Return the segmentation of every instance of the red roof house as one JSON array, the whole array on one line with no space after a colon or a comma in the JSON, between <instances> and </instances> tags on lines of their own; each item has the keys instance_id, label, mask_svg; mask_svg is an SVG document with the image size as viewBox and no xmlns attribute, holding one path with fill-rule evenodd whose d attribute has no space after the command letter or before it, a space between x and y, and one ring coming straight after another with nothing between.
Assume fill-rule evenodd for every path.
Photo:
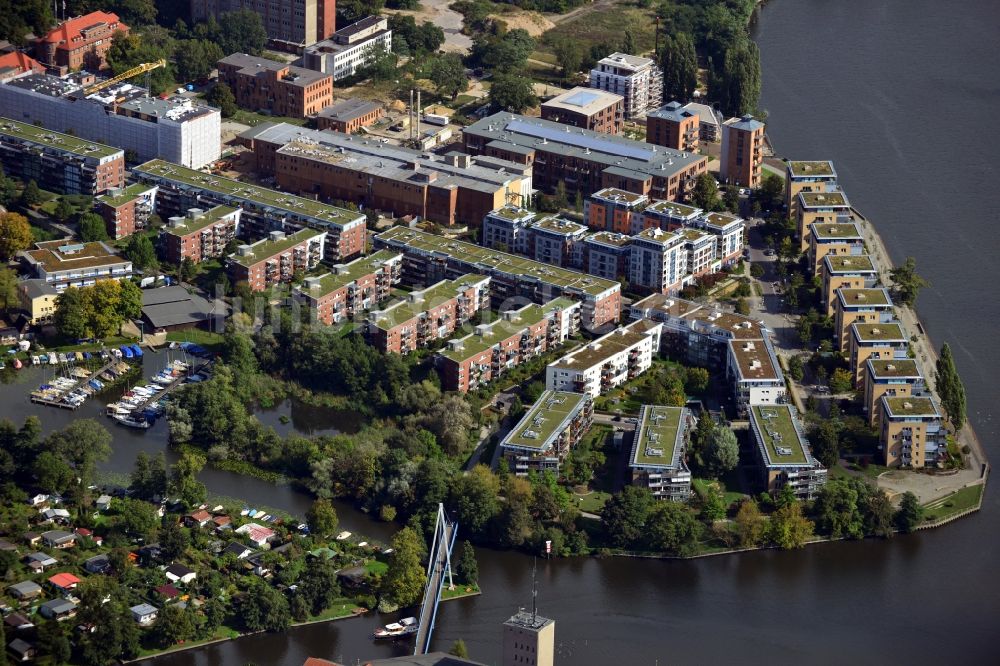
<instances>
[{"instance_id":1,"label":"red roof house","mask_svg":"<svg viewBox=\"0 0 1000 666\"><path fill-rule=\"evenodd\" d=\"M83 16L70 18L36 41L36 56L45 64L65 70L86 69L92 71L99 71L107 67L105 55L111 45L113 35L117 32L129 33L129 29L115 13L96 11Z\"/></svg>"},{"instance_id":2,"label":"red roof house","mask_svg":"<svg viewBox=\"0 0 1000 666\"><path fill-rule=\"evenodd\" d=\"M44 65L38 62L24 53L15 51L0 56L0 84L7 81L22 74L29 73L44 73L45 69Z\"/></svg>"},{"instance_id":3,"label":"red roof house","mask_svg":"<svg viewBox=\"0 0 1000 666\"><path fill-rule=\"evenodd\" d=\"M47 581L59 590L64 592L75 589L80 582L80 579L71 573L59 573L50 577Z\"/></svg>"}]
</instances>

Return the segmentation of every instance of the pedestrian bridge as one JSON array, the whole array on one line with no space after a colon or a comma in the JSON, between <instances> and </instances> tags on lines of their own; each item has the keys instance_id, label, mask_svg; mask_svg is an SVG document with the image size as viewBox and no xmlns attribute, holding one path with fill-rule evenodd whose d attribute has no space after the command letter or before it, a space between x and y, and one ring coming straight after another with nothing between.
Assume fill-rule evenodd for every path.
<instances>
[{"instance_id":1,"label":"pedestrian bridge","mask_svg":"<svg viewBox=\"0 0 1000 666\"><path fill-rule=\"evenodd\" d=\"M438 606L446 578L449 589L453 587L450 558L457 533L458 524L447 519L443 504L439 504L434 536L427 567L427 580L420 611L414 651L413 655L423 655L429 651Z\"/></svg>"}]
</instances>

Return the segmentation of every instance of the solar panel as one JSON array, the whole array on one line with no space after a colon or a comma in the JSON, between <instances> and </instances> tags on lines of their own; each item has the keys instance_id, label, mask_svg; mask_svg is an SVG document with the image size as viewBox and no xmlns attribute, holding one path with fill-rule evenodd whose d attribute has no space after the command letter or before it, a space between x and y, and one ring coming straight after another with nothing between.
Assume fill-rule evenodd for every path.
<instances>
[{"instance_id":1,"label":"solar panel","mask_svg":"<svg viewBox=\"0 0 1000 666\"><path fill-rule=\"evenodd\" d=\"M508 122L505 129L512 132L574 146L612 155L633 158L648 161L656 157L653 151L636 147L623 143L615 142L586 134L574 133L569 134L563 130L550 127L537 125L518 120Z\"/></svg>"}]
</instances>

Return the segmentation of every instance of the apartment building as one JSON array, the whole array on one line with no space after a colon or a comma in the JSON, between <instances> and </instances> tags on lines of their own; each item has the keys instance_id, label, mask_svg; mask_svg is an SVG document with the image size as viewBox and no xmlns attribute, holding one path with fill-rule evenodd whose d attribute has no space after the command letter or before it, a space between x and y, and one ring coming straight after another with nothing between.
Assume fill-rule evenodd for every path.
<instances>
[{"instance_id":1,"label":"apartment building","mask_svg":"<svg viewBox=\"0 0 1000 666\"><path fill-rule=\"evenodd\" d=\"M403 299L381 309L369 313L366 325L366 331L369 341L383 353L389 352L405 354L449 338L461 327L489 307L489 276L469 274L454 280L443 280L426 288L412 291Z\"/></svg>"},{"instance_id":2,"label":"apartment building","mask_svg":"<svg viewBox=\"0 0 1000 666\"><path fill-rule=\"evenodd\" d=\"M927 396L892 397L884 395L880 399L881 417L880 443L884 452L884 464L888 467L908 467L916 469L935 466L947 449L946 435L948 430L942 425L942 417L933 399Z\"/></svg>"},{"instance_id":3,"label":"apartment building","mask_svg":"<svg viewBox=\"0 0 1000 666\"><path fill-rule=\"evenodd\" d=\"M303 284L295 289L294 297L307 306L317 321L329 326L336 325L355 319L363 312L370 310L389 298L392 287L400 282L402 257L399 253L382 250L348 263L335 265L332 271L320 276L306 278Z\"/></svg>"},{"instance_id":4,"label":"apartment building","mask_svg":"<svg viewBox=\"0 0 1000 666\"><path fill-rule=\"evenodd\" d=\"M484 385L502 376L510 370L564 342L562 335L566 328L558 325L564 309L577 307L575 303L561 299L543 306L532 303L515 310L506 310L496 321L477 325L472 333L461 338L449 340L446 347L437 353L436 360L444 388L465 393Z\"/></svg>"},{"instance_id":5,"label":"apartment building","mask_svg":"<svg viewBox=\"0 0 1000 666\"><path fill-rule=\"evenodd\" d=\"M316 125L318 129L335 131L347 134L353 134L375 123L385 115L383 105L372 101L355 98L346 98L335 102L330 106L320 112L316 117Z\"/></svg>"},{"instance_id":6,"label":"apartment building","mask_svg":"<svg viewBox=\"0 0 1000 666\"><path fill-rule=\"evenodd\" d=\"M630 246L629 271L628 276L631 287L638 290L657 293L673 293L681 288L687 262L683 237L678 234L667 232L657 228L649 228L632 237L632 242Z\"/></svg>"},{"instance_id":7,"label":"apartment building","mask_svg":"<svg viewBox=\"0 0 1000 666\"><path fill-rule=\"evenodd\" d=\"M313 70L289 65L285 63L245 54L231 54L218 62L219 81L226 83L232 90L237 103L240 107L255 111L261 111L274 115L301 118L311 117L333 104L333 77Z\"/></svg>"},{"instance_id":8,"label":"apartment building","mask_svg":"<svg viewBox=\"0 0 1000 666\"><path fill-rule=\"evenodd\" d=\"M95 199L95 210L104 220L107 233L110 238L116 240L127 237L138 231L145 229L151 216L155 210L155 199L158 188L141 183L135 183L122 188L114 188Z\"/></svg>"},{"instance_id":9,"label":"apartment building","mask_svg":"<svg viewBox=\"0 0 1000 666\"><path fill-rule=\"evenodd\" d=\"M893 304L888 290L881 288L865 288L863 289L840 289L836 290L837 300L837 308L835 312L835 332L838 342L838 350L845 355L849 352L850 336L850 326L855 323L862 324L882 324L890 322L894 319Z\"/></svg>"},{"instance_id":10,"label":"apartment building","mask_svg":"<svg viewBox=\"0 0 1000 666\"><path fill-rule=\"evenodd\" d=\"M673 101L646 115L646 142L681 151L692 152L697 152L699 145L700 123L698 114L686 108L677 101Z\"/></svg>"},{"instance_id":11,"label":"apartment building","mask_svg":"<svg viewBox=\"0 0 1000 666\"><path fill-rule=\"evenodd\" d=\"M562 462L588 431L592 423L593 402L590 396L577 393L545 390L511 431L500 442L502 458L516 476L527 476L530 471L541 473L548 471L557 477Z\"/></svg>"},{"instance_id":12,"label":"apartment building","mask_svg":"<svg viewBox=\"0 0 1000 666\"><path fill-rule=\"evenodd\" d=\"M702 230L716 237L716 258L725 267L741 259L746 240L746 224L744 220L733 214L721 212L711 212L702 214L690 223L691 227Z\"/></svg>"},{"instance_id":13,"label":"apartment building","mask_svg":"<svg viewBox=\"0 0 1000 666\"><path fill-rule=\"evenodd\" d=\"M653 59L616 52L600 60L590 72L589 83L590 87L618 95L623 98L624 118L630 120L642 117L648 112L656 109L662 104L663 82L663 73Z\"/></svg>"},{"instance_id":14,"label":"apartment building","mask_svg":"<svg viewBox=\"0 0 1000 666\"><path fill-rule=\"evenodd\" d=\"M660 201L651 202L643 208L633 214L632 228L634 233L649 228L659 228L666 231L674 231L681 228L692 226L704 213L701 209L688 205L670 201Z\"/></svg>"},{"instance_id":15,"label":"apartment building","mask_svg":"<svg viewBox=\"0 0 1000 666\"><path fill-rule=\"evenodd\" d=\"M788 161L786 165L786 178L785 201L788 216L797 220L798 210L798 196L799 192L812 193L824 193L831 192L837 189L837 174L831 161Z\"/></svg>"},{"instance_id":16,"label":"apartment building","mask_svg":"<svg viewBox=\"0 0 1000 666\"><path fill-rule=\"evenodd\" d=\"M616 280L621 281L627 278L630 263L632 238L626 235L618 233L605 231L587 235L583 241L583 270L588 274L608 280Z\"/></svg>"},{"instance_id":17,"label":"apartment building","mask_svg":"<svg viewBox=\"0 0 1000 666\"><path fill-rule=\"evenodd\" d=\"M306 47L303 51L303 66L332 76L334 81L341 80L355 75L357 71L373 64L380 53L392 51L392 32L388 27L388 19L381 16L368 16L335 32L329 39L324 39Z\"/></svg>"},{"instance_id":18,"label":"apartment building","mask_svg":"<svg viewBox=\"0 0 1000 666\"><path fill-rule=\"evenodd\" d=\"M604 134L620 134L623 128L624 106L624 99L621 95L579 86L552 98L541 105L541 118L547 120Z\"/></svg>"},{"instance_id":19,"label":"apartment building","mask_svg":"<svg viewBox=\"0 0 1000 666\"><path fill-rule=\"evenodd\" d=\"M287 190L352 202L364 207L391 212L398 216L414 215L445 225L463 224L478 226L489 211L508 205L526 203L532 191L532 167L491 158L452 153L443 156L385 144L378 140L331 132L318 131L287 124L263 124L241 135L241 141L254 151L259 172L274 175L278 185Z\"/></svg>"},{"instance_id":20,"label":"apartment building","mask_svg":"<svg viewBox=\"0 0 1000 666\"><path fill-rule=\"evenodd\" d=\"M96 11L85 15L68 19L35 41L35 54L37 59L52 68L57 69L64 73L70 70L86 69L95 73L107 67L106 53L111 48L113 35L118 32L128 35L129 27L120 21L119 16L110 12Z\"/></svg>"},{"instance_id":21,"label":"apartment building","mask_svg":"<svg viewBox=\"0 0 1000 666\"><path fill-rule=\"evenodd\" d=\"M850 221L844 221L837 223L815 223L809 226L810 244L808 255L809 259L809 265L813 275L819 275L823 267L824 257L861 256L865 254L864 237L858 225Z\"/></svg>"},{"instance_id":22,"label":"apartment building","mask_svg":"<svg viewBox=\"0 0 1000 666\"><path fill-rule=\"evenodd\" d=\"M307 228L288 234L282 231L271 231L268 237L254 243L239 246L238 251L228 257L227 267L232 284L247 282L252 291L263 291L281 283L291 282L295 276L317 267L323 256L323 247L327 233Z\"/></svg>"},{"instance_id":23,"label":"apartment building","mask_svg":"<svg viewBox=\"0 0 1000 666\"><path fill-rule=\"evenodd\" d=\"M224 256L227 244L239 235L241 209L228 206L220 205L207 210L196 208L189 209L186 215L170 217L162 234L162 245L167 261L179 266L186 258L197 264L207 259Z\"/></svg>"},{"instance_id":24,"label":"apartment building","mask_svg":"<svg viewBox=\"0 0 1000 666\"><path fill-rule=\"evenodd\" d=\"M190 15L193 22L203 21L211 17L224 20L222 14L243 9L254 11L260 15L268 38L269 45L275 48L299 53L303 47L330 37L336 31L336 0L190 0Z\"/></svg>"},{"instance_id":25,"label":"apartment building","mask_svg":"<svg viewBox=\"0 0 1000 666\"><path fill-rule=\"evenodd\" d=\"M729 347L727 375L733 386L733 392L738 408L742 414L750 405L776 405L783 402L786 396L786 386L783 374L769 335L765 335L758 339L733 339L728 342Z\"/></svg>"},{"instance_id":26,"label":"apartment building","mask_svg":"<svg viewBox=\"0 0 1000 666\"><path fill-rule=\"evenodd\" d=\"M745 115L740 118L731 118L722 124L722 142L720 160L720 179L724 182L748 188L756 188L760 185L765 135L765 127L763 123L755 119L750 115Z\"/></svg>"},{"instance_id":27,"label":"apartment building","mask_svg":"<svg viewBox=\"0 0 1000 666\"><path fill-rule=\"evenodd\" d=\"M685 407L642 405L628 462L632 485L649 489L655 499L682 502L687 501L691 495L691 473L685 462L688 435L695 418Z\"/></svg>"},{"instance_id":28,"label":"apartment building","mask_svg":"<svg viewBox=\"0 0 1000 666\"><path fill-rule=\"evenodd\" d=\"M621 234L632 234L641 231L642 227L638 228L634 226L634 215L649 206L649 198L645 195L635 193L615 188L604 188L592 194L584 203L584 218L588 227L592 230L599 231L606 231Z\"/></svg>"},{"instance_id":29,"label":"apartment building","mask_svg":"<svg viewBox=\"0 0 1000 666\"><path fill-rule=\"evenodd\" d=\"M46 67L23 52L17 51L13 51L0 55L0 83L4 83L11 79L30 73L39 74L44 74Z\"/></svg>"},{"instance_id":30,"label":"apartment building","mask_svg":"<svg viewBox=\"0 0 1000 666\"><path fill-rule=\"evenodd\" d=\"M546 216L532 222L528 229L530 236L531 257L536 261L557 266L579 268L583 266L583 241L587 234L587 228L575 222L554 216Z\"/></svg>"},{"instance_id":31,"label":"apartment building","mask_svg":"<svg viewBox=\"0 0 1000 666\"><path fill-rule=\"evenodd\" d=\"M529 299L537 303L545 303L562 295L581 302L581 323L588 330L594 330L619 320L621 307L621 287L620 283L549 265L514 255L412 229L397 226L374 237L375 247L395 250L404 253L404 279L407 283L424 285L470 273L488 275L491 279L491 297L495 307L515 298Z\"/></svg>"},{"instance_id":32,"label":"apartment building","mask_svg":"<svg viewBox=\"0 0 1000 666\"><path fill-rule=\"evenodd\" d=\"M551 390L568 391L587 394L594 398L640 375L650 368L660 346L661 324L646 320L640 320L619 328L571 352L557 361L549 364L546 369L546 388Z\"/></svg>"},{"instance_id":33,"label":"apartment building","mask_svg":"<svg viewBox=\"0 0 1000 666\"><path fill-rule=\"evenodd\" d=\"M881 400L883 396L891 398L908 398L922 393L927 388L915 360L907 358L901 359L869 359L866 363L866 378L864 382L864 399L863 406L870 426L875 427L880 426L882 413Z\"/></svg>"},{"instance_id":34,"label":"apartment building","mask_svg":"<svg viewBox=\"0 0 1000 666\"><path fill-rule=\"evenodd\" d=\"M799 237L801 242L800 247L801 251L808 250L810 237L809 233L810 225L818 223L836 223L852 217L851 208L845 194L837 189L832 191L819 193L802 191L798 193L797 216L797 225Z\"/></svg>"},{"instance_id":35,"label":"apartment building","mask_svg":"<svg viewBox=\"0 0 1000 666\"><path fill-rule=\"evenodd\" d=\"M60 294L68 287L79 287L90 286L103 279L123 279L132 277L132 263L114 253L110 247L102 242L78 243L68 239L34 243L36 248L18 253L23 265L28 273L52 286Z\"/></svg>"},{"instance_id":36,"label":"apartment building","mask_svg":"<svg viewBox=\"0 0 1000 666\"><path fill-rule=\"evenodd\" d=\"M852 323L850 329L849 364L853 374L855 387L861 391L866 375L866 364L869 359L890 361L908 359L909 341L900 324L894 322L884 323L870 324Z\"/></svg>"},{"instance_id":37,"label":"apartment building","mask_svg":"<svg viewBox=\"0 0 1000 666\"><path fill-rule=\"evenodd\" d=\"M536 213L517 206L505 206L487 214L483 219L481 231L481 241L483 246L488 248L525 255L531 253L532 241L529 227L536 218Z\"/></svg>"},{"instance_id":38,"label":"apartment building","mask_svg":"<svg viewBox=\"0 0 1000 666\"><path fill-rule=\"evenodd\" d=\"M139 159L159 158L194 169L199 169L219 159L221 152L221 112L217 109L196 103L190 98L177 96L168 98L150 97L145 89L130 83L119 83L88 95L84 82L88 77L74 76L60 78L43 74L32 74L15 78L0 86L0 113L22 123L42 126L48 130L68 133L87 141L96 142L135 152Z\"/></svg>"},{"instance_id":39,"label":"apartment building","mask_svg":"<svg viewBox=\"0 0 1000 666\"><path fill-rule=\"evenodd\" d=\"M716 238L707 232L693 228L685 228L676 233L684 240L684 253L686 257L686 262L684 270L685 277L696 278L709 273L716 272L721 269L721 262L716 260Z\"/></svg>"},{"instance_id":40,"label":"apartment building","mask_svg":"<svg viewBox=\"0 0 1000 666\"><path fill-rule=\"evenodd\" d=\"M182 215L190 208L208 205L226 205L242 209L241 218L241 233L245 239L259 238L274 230L291 231L307 227L325 232L324 259L333 265L360 255L365 249L366 219L364 214L329 205L313 200L219 176L189 169L163 161L155 160L131 169L133 176L140 182L159 187L155 205L161 216Z\"/></svg>"},{"instance_id":41,"label":"apartment building","mask_svg":"<svg viewBox=\"0 0 1000 666\"><path fill-rule=\"evenodd\" d=\"M792 489L797 499L804 501L814 499L827 481L827 470L820 462L814 459L802 427L792 405L763 405L753 404L749 410L750 429L755 446L762 481L767 491L776 497L786 485Z\"/></svg>"},{"instance_id":42,"label":"apartment building","mask_svg":"<svg viewBox=\"0 0 1000 666\"><path fill-rule=\"evenodd\" d=\"M19 307L31 325L39 325L51 322L55 314L57 297L59 293L53 285L45 280L37 279L20 280L17 284L17 292Z\"/></svg>"},{"instance_id":43,"label":"apartment building","mask_svg":"<svg viewBox=\"0 0 1000 666\"><path fill-rule=\"evenodd\" d=\"M472 155L485 155L533 167L535 187L547 193L554 193L562 182L570 198L579 193L583 198L608 186L655 198L671 200L681 198L692 187L698 175L707 171L707 158L700 155L678 151L620 137L567 126L549 121L503 112L486 117L463 130L464 151Z\"/></svg>"},{"instance_id":44,"label":"apartment building","mask_svg":"<svg viewBox=\"0 0 1000 666\"><path fill-rule=\"evenodd\" d=\"M823 260L823 303L826 316L831 317L835 315L837 298L835 293L839 289L860 289L873 287L878 277L876 269L870 256L863 254L861 255L826 255Z\"/></svg>"},{"instance_id":45,"label":"apartment building","mask_svg":"<svg viewBox=\"0 0 1000 666\"><path fill-rule=\"evenodd\" d=\"M20 179L24 182L34 180L43 189L65 194L95 195L123 185L125 178L125 163L123 150L7 118L0 117L0 159L6 175Z\"/></svg>"},{"instance_id":46,"label":"apartment building","mask_svg":"<svg viewBox=\"0 0 1000 666\"><path fill-rule=\"evenodd\" d=\"M717 111L710 106L694 102L690 102L681 107L697 115L699 119L699 143L720 143L721 139L721 113Z\"/></svg>"}]
</instances>

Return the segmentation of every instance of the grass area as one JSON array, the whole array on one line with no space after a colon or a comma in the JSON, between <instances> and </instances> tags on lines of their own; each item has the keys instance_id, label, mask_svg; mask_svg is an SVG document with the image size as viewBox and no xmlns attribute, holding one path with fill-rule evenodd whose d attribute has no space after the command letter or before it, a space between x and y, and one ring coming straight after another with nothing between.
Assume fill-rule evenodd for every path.
<instances>
[{"instance_id":1,"label":"grass area","mask_svg":"<svg viewBox=\"0 0 1000 666\"><path fill-rule=\"evenodd\" d=\"M875 479L884 472L890 471L890 468L884 466L872 464L865 466L855 463L850 465L849 469L852 471L861 473L868 478Z\"/></svg>"},{"instance_id":2,"label":"grass area","mask_svg":"<svg viewBox=\"0 0 1000 666\"><path fill-rule=\"evenodd\" d=\"M100 344L96 342L79 344L63 339L55 339L50 343L47 339L45 342L47 352L54 351L58 352L77 351L89 351L135 343L136 339L128 337L118 336L104 339Z\"/></svg>"},{"instance_id":3,"label":"grass area","mask_svg":"<svg viewBox=\"0 0 1000 666\"><path fill-rule=\"evenodd\" d=\"M574 493L573 496L577 501L577 508L584 512L599 514L603 508L605 503L611 497L611 493L597 490L593 490L585 495L581 495Z\"/></svg>"},{"instance_id":4,"label":"grass area","mask_svg":"<svg viewBox=\"0 0 1000 666\"><path fill-rule=\"evenodd\" d=\"M314 616L309 616L303 623L293 623L293 626L297 624L305 624L333 620L349 617L354 615L354 609L358 607L354 600L346 597L340 597L324 612Z\"/></svg>"},{"instance_id":5,"label":"grass area","mask_svg":"<svg viewBox=\"0 0 1000 666\"><path fill-rule=\"evenodd\" d=\"M616 4L612 4L603 11L585 12L559 25L545 33L538 48L539 52L552 53L552 45L562 39L572 40L580 44L586 51L595 45L619 39L627 31L631 32L641 54L652 50L655 45L655 33L654 12L650 9L643 8L634 2L624 2ZM548 61L548 58L538 57L540 53L536 52L531 58Z\"/></svg>"},{"instance_id":6,"label":"grass area","mask_svg":"<svg viewBox=\"0 0 1000 666\"><path fill-rule=\"evenodd\" d=\"M220 349L224 341L224 335L218 333L196 329L189 329L180 331L172 331L167 333L166 338L168 342L190 342L201 346L213 351Z\"/></svg>"},{"instance_id":7,"label":"grass area","mask_svg":"<svg viewBox=\"0 0 1000 666\"><path fill-rule=\"evenodd\" d=\"M466 585L456 584L455 589L451 590L446 587L442 590L441 599L443 601L476 595L481 593L479 586L475 584L471 585Z\"/></svg>"},{"instance_id":8,"label":"grass area","mask_svg":"<svg viewBox=\"0 0 1000 666\"><path fill-rule=\"evenodd\" d=\"M233 628L223 625L218 628L211 636L202 640L187 641L170 647L165 649L151 648L142 648L139 652L138 659L189 649L215 641L235 638L239 636L240 632Z\"/></svg>"},{"instance_id":9,"label":"grass area","mask_svg":"<svg viewBox=\"0 0 1000 666\"><path fill-rule=\"evenodd\" d=\"M716 480L711 479L692 478L692 487L698 494L704 496L707 492L709 487L713 485L721 485L723 491L724 501L727 506L735 502L742 500L746 495L741 492L730 489L735 486L731 483L727 483L727 479ZM737 480L734 473L732 483Z\"/></svg>"},{"instance_id":10,"label":"grass area","mask_svg":"<svg viewBox=\"0 0 1000 666\"><path fill-rule=\"evenodd\" d=\"M371 560L365 564L365 569L368 574L377 575L384 575L388 570L388 564L382 561L376 560Z\"/></svg>"},{"instance_id":11,"label":"grass area","mask_svg":"<svg viewBox=\"0 0 1000 666\"><path fill-rule=\"evenodd\" d=\"M262 123L272 122L279 123L287 123L295 125L304 126L308 123L308 119L303 118L285 117L258 113L242 109L240 109L232 116L231 121L251 126L252 127Z\"/></svg>"},{"instance_id":12,"label":"grass area","mask_svg":"<svg viewBox=\"0 0 1000 666\"><path fill-rule=\"evenodd\" d=\"M961 513L978 505L981 499L984 487L981 483L960 490L944 498L935 501L925 506L924 515L924 520L928 522L937 521Z\"/></svg>"}]
</instances>

